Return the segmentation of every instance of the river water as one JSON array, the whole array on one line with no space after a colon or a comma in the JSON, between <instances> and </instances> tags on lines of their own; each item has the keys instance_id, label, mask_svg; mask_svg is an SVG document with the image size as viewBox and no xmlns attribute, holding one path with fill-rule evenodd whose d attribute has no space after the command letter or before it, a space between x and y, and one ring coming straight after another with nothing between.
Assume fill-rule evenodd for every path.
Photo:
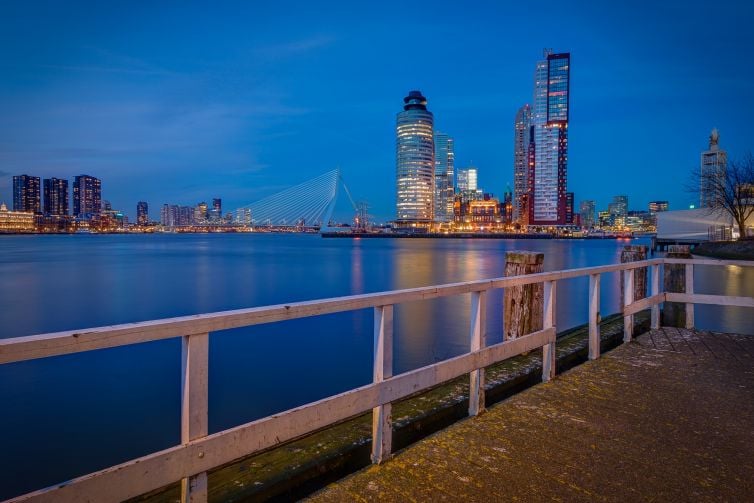
<instances>
[{"instance_id":1,"label":"river water","mask_svg":"<svg viewBox=\"0 0 754 503\"><path fill-rule=\"evenodd\" d=\"M150 235L0 236L0 338L20 336L240 308L503 276L505 250L533 250L545 253L545 271L616 263L625 240L580 240L323 239L315 235L236 234L180 235ZM0 430L4 435L0 471L0 500L179 444L180 341L176 339L0 366ZM372 310L364 310L213 333L210 339L210 429L211 433L371 382ZM469 294L397 306L395 313L395 373L402 372L468 351ZM697 293L754 296L754 269L697 267L695 278ZM587 278L558 282L556 323L559 331L587 321ZM754 334L753 314L745 309L697 306L697 327ZM496 291L488 297L487 316L489 343L502 340L502 292ZM602 275L602 313L618 312L619 295L617 274Z\"/></svg>"}]
</instances>

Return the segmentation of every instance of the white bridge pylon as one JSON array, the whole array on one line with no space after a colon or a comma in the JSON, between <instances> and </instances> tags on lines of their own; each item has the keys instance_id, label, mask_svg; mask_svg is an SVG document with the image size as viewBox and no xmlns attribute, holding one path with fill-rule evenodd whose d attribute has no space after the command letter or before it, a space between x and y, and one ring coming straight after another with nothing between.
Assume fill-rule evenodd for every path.
<instances>
[{"instance_id":1,"label":"white bridge pylon","mask_svg":"<svg viewBox=\"0 0 754 503\"><path fill-rule=\"evenodd\" d=\"M327 225L330 220L337 198L338 181L342 181L339 168L328 172L314 178L235 210L235 219L236 223L254 226L289 227L322 227Z\"/></svg>"}]
</instances>

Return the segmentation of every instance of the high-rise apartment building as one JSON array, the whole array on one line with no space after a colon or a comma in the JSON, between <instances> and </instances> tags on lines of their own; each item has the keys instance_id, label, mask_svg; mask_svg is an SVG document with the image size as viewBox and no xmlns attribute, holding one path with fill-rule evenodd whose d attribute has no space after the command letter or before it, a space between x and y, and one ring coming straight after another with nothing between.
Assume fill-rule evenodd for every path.
<instances>
[{"instance_id":1,"label":"high-rise apartment building","mask_svg":"<svg viewBox=\"0 0 754 503\"><path fill-rule=\"evenodd\" d=\"M99 215L101 211L101 181L97 178L87 175L79 175L74 178L73 191L73 215L78 218L88 218L94 215Z\"/></svg>"},{"instance_id":2,"label":"high-rise apartment building","mask_svg":"<svg viewBox=\"0 0 754 503\"><path fill-rule=\"evenodd\" d=\"M27 175L13 176L13 211L20 212L24 212L41 213L40 188L40 178Z\"/></svg>"},{"instance_id":3,"label":"high-rise apartment building","mask_svg":"<svg viewBox=\"0 0 754 503\"><path fill-rule=\"evenodd\" d=\"M403 111L397 114L396 129L396 193L397 225L404 227L418 226L426 227L434 220L435 170L435 155L433 131L433 115L427 108L427 101L420 91L411 91L404 99Z\"/></svg>"},{"instance_id":4,"label":"high-rise apartment building","mask_svg":"<svg viewBox=\"0 0 754 503\"><path fill-rule=\"evenodd\" d=\"M454 139L445 133L437 132L434 135L435 161L435 221L440 222L449 222L453 221L453 206L455 189L454 162Z\"/></svg>"},{"instance_id":5,"label":"high-rise apartment building","mask_svg":"<svg viewBox=\"0 0 754 503\"><path fill-rule=\"evenodd\" d=\"M531 112L531 107L527 104L518 110L515 118L514 129L514 174L513 213L513 220L517 222L521 221L525 203L525 197L528 191L529 157L529 149L531 142L532 135Z\"/></svg>"},{"instance_id":6,"label":"high-rise apartment building","mask_svg":"<svg viewBox=\"0 0 754 503\"><path fill-rule=\"evenodd\" d=\"M55 178L43 179L44 210L44 214L48 216L61 216L68 215L69 211L69 203L68 180Z\"/></svg>"},{"instance_id":7,"label":"high-rise apartment building","mask_svg":"<svg viewBox=\"0 0 754 503\"><path fill-rule=\"evenodd\" d=\"M709 137L709 149L701 153L700 172L700 208L714 207L719 205L716 200L721 191L715 188L724 186L724 179L726 175L727 161L727 152L719 148L719 133L717 129L713 129Z\"/></svg>"},{"instance_id":8,"label":"high-rise apartment building","mask_svg":"<svg viewBox=\"0 0 754 503\"><path fill-rule=\"evenodd\" d=\"M532 114L533 140L530 146L530 155L533 154L528 177L529 193L529 225L563 225L567 223L566 189L567 183L567 154L569 107L570 53L554 53L546 49L545 58L537 63L534 81L534 104Z\"/></svg>"},{"instance_id":9,"label":"high-rise apartment building","mask_svg":"<svg viewBox=\"0 0 754 503\"><path fill-rule=\"evenodd\" d=\"M148 203L144 201L138 201L136 209L137 220L137 224L142 226L147 225L149 221L148 208Z\"/></svg>"},{"instance_id":10,"label":"high-rise apartment building","mask_svg":"<svg viewBox=\"0 0 754 503\"><path fill-rule=\"evenodd\" d=\"M585 200L580 203L580 214L581 226L587 229L591 228L595 226L595 214L596 206L595 201L591 200Z\"/></svg>"}]
</instances>

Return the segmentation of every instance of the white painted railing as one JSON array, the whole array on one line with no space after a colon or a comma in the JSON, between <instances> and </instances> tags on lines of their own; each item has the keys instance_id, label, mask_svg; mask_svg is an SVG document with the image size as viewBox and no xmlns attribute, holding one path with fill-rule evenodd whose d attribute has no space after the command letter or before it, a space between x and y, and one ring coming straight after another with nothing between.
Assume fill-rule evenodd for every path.
<instances>
[{"instance_id":1,"label":"white painted railing","mask_svg":"<svg viewBox=\"0 0 754 503\"><path fill-rule=\"evenodd\" d=\"M533 349L543 348L543 382L554 378L556 368L556 330L555 303L556 281L589 275L588 328L589 359L597 359L600 354L600 280L602 274L621 271L624 275L624 341L629 342L633 335L633 315L651 307L651 327L659 327L659 304L666 301L687 303L687 327L693 327L693 303L754 307L754 298L693 294L693 265L753 266L752 262L658 258L644 261L451 284L230 311L137 323L0 340L0 364L179 337L182 341L181 445L158 452L13 499L17 501L73 502L94 500L102 502L125 500L181 480L183 501L206 501L208 470L300 437L371 410L373 415L373 462L378 463L390 457L392 430L391 406L393 402L466 374L470 376L469 415L478 415L484 408L484 368ZM208 345L210 332L278 321L361 309L374 308L374 372L371 384L210 435L208 431ZM463 294L472 294L468 353L393 377L393 305L400 303ZM489 290L544 282L543 329L528 335L489 346L485 345L485 301ZM660 267L664 264L686 264L686 294L660 292ZM633 300L633 270L651 267L650 296L639 300Z\"/></svg>"}]
</instances>

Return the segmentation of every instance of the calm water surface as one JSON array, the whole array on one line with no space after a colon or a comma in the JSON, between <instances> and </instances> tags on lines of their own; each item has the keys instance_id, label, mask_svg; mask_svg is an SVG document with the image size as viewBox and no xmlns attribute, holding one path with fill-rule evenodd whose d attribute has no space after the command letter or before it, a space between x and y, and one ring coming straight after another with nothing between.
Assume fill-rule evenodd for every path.
<instances>
[{"instance_id":1,"label":"calm water surface","mask_svg":"<svg viewBox=\"0 0 754 503\"><path fill-rule=\"evenodd\" d=\"M216 235L0 236L0 338L11 337L256 306L503 276L505 250L521 249L544 252L546 271L618 262L624 241L494 240L323 239L312 235ZM170 340L0 366L0 429L4 434L0 471L0 499L71 478L179 443L180 341ZM364 310L213 333L210 342L210 430L214 432L364 384L371 381L372 311ZM395 372L402 372L467 351L470 294L395 306ZM754 296L754 269L697 267L695 280L698 293ZM588 279L582 278L558 283L557 326L559 331L586 322ZM743 309L697 306L698 327L754 334L752 314ZM487 318L490 343L502 340L501 291L489 296ZM602 278L602 313L618 312L618 276L609 273Z\"/></svg>"}]
</instances>

